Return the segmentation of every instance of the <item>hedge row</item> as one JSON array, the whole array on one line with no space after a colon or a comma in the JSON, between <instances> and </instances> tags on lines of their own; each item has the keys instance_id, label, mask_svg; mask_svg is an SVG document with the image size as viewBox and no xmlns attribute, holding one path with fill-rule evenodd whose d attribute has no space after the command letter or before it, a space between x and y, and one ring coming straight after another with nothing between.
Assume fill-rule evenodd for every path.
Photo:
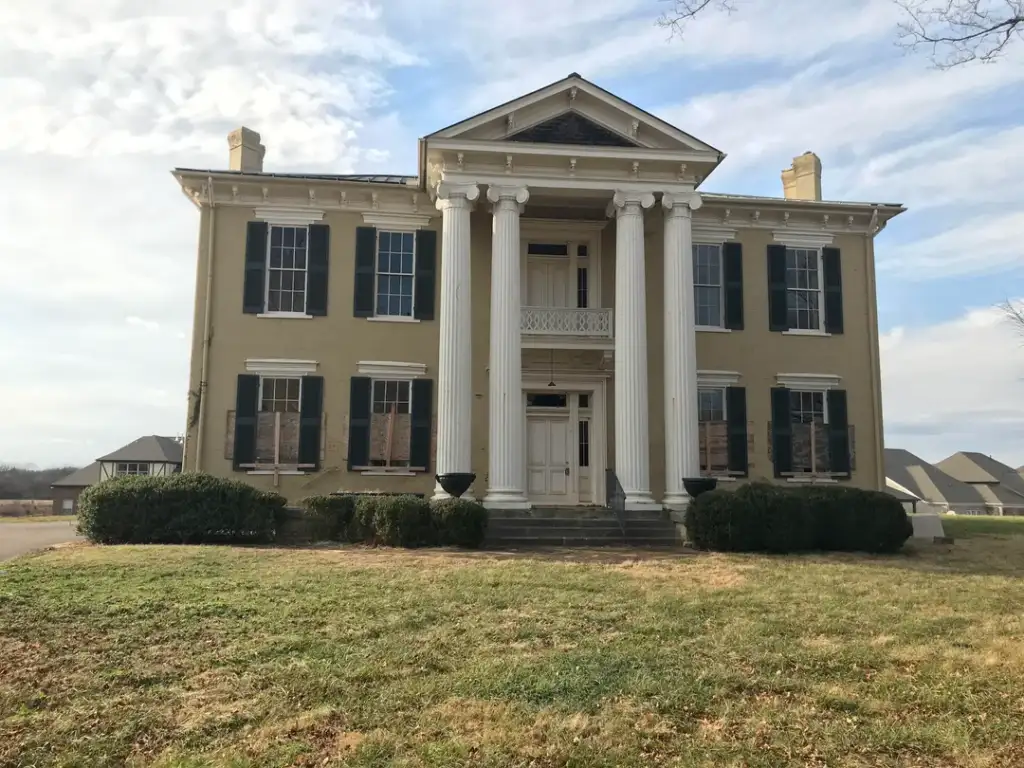
<instances>
[{"instance_id":1,"label":"hedge row","mask_svg":"<svg viewBox=\"0 0 1024 768\"><path fill-rule=\"evenodd\" d=\"M482 505L465 500L453 499L429 502L419 497L404 495L364 495L360 496L320 496L307 498L301 502L306 513L314 520L313 534L316 539L406 547L448 545L472 548L480 547L486 534L487 514Z\"/></svg>"},{"instance_id":2,"label":"hedge row","mask_svg":"<svg viewBox=\"0 0 1024 768\"><path fill-rule=\"evenodd\" d=\"M724 551L763 551L780 553L817 550L885 553L898 551L912 533L912 525L901 503L890 494L853 488L817 486L790 488L764 483L751 483L734 491L716 490L703 494L688 506L684 520L688 538L693 545L701 549Z\"/></svg>"},{"instance_id":3,"label":"hedge row","mask_svg":"<svg viewBox=\"0 0 1024 768\"><path fill-rule=\"evenodd\" d=\"M286 518L286 499L279 494L259 490L243 482L190 472L163 477L127 476L105 481L86 489L79 499L78 530L91 541L104 544L127 543L268 543L274 541ZM438 545L480 547L486 531L487 513L481 505L463 500L429 502L416 496L325 496L308 498L302 503L315 540L348 541L407 547Z\"/></svg>"},{"instance_id":4,"label":"hedge row","mask_svg":"<svg viewBox=\"0 0 1024 768\"><path fill-rule=\"evenodd\" d=\"M125 476L101 482L84 490L79 499L78 518L79 532L95 543L265 543L273 540L278 518L285 508L286 499L278 494L259 490L241 481L223 479L204 474L188 473L163 477Z\"/></svg>"}]
</instances>

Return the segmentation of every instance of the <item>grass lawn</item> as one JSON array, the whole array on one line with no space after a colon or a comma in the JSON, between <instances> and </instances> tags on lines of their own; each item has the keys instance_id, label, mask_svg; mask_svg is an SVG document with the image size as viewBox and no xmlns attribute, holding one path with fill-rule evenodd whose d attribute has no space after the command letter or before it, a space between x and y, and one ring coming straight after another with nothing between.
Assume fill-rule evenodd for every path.
<instances>
[{"instance_id":1,"label":"grass lawn","mask_svg":"<svg viewBox=\"0 0 1024 768\"><path fill-rule=\"evenodd\" d=\"M941 518L945 534L956 539L980 535L1003 536L1024 535L1024 516L997 517L993 516L971 516L943 515Z\"/></svg>"},{"instance_id":2,"label":"grass lawn","mask_svg":"<svg viewBox=\"0 0 1024 768\"><path fill-rule=\"evenodd\" d=\"M990 536L985 523L957 517L956 545L928 545L901 556L731 556L580 551L514 555L348 549L295 551L201 547L70 547L4 564L0 576L0 766L421 766L1024 766L1024 536Z\"/></svg>"},{"instance_id":3,"label":"grass lawn","mask_svg":"<svg viewBox=\"0 0 1024 768\"><path fill-rule=\"evenodd\" d=\"M4 517L0 516L0 524L11 523L29 523L52 522L74 522L78 519L76 515L27 515L15 517Z\"/></svg>"}]
</instances>

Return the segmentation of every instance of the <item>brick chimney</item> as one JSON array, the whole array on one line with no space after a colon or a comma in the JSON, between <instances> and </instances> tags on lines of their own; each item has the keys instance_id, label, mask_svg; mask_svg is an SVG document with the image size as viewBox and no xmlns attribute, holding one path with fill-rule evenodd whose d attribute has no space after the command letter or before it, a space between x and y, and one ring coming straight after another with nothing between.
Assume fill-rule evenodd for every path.
<instances>
[{"instance_id":1,"label":"brick chimney","mask_svg":"<svg viewBox=\"0 0 1024 768\"><path fill-rule=\"evenodd\" d=\"M250 173L259 173L263 171L263 161L266 147L260 143L261 138L259 133L245 127L241 127L228 134L229 154L229 170Z\"/></svg>"},{"instance_id":2,"label":"brick chimney","mask_svg":"<svg viewBox=\"0 0 1024 768\"><path fill-rule=\"evenodd\" d=\"M799 156L794 158L791 167L782 171L782 178L784 195L785 199L810 200L821 200L821 162L819 157L812 152L808 151Z\"/></svg>"}]
</instances>

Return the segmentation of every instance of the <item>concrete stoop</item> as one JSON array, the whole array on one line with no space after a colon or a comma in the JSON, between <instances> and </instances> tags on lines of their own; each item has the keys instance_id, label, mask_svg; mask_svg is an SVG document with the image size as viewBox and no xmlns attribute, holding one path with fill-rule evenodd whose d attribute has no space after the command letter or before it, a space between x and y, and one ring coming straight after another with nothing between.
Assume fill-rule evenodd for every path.
<instances>
[{"instance_id":1,"label":"concrete stoop","mask_svg":"<svg viewBox=\"0 0 1024 768\"><path fill-rule=\"evenodd\" d=\"M490 513L486 544L490 546L624 546L631 545L642 546L673 547L682 545L676 527L666 511L625 512L625 530L613 510L600 507L539 507L529 510L495 510Z\"/></svg>"}]
</instances>

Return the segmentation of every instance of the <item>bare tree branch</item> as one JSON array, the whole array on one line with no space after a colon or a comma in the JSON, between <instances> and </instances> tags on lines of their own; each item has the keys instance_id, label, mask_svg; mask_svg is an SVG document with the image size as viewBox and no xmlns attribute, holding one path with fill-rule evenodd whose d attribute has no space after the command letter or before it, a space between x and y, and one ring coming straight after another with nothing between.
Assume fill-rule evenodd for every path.
<instances>
[{"instance_id":1,"label":"bare tree branch","mask_svg":"<svg viewBox=\"0 0 1024 768\"><path fill-rule=\"evenodd\" d=\"M735 9L733 0L660 0L671 5L671 9L664 11L658 20L658 25L670 29L674 35L682 35L686 24L702 12L710 8L720 12L732 13Z\"/></svg>"},{"instance_id":2,"label":"bare tree branch","mask_svg":"<svg viewBox=\"0 0 1024 768\"><path fill-rule=\"evenodd\" d=\"M927 49L934 65L941 69L948 69L974 61L993 62L1003 55L1012 42L1024 39L1024 0L892 0L906 13L906 19L897 26L897 43L906 50ZM659 17L658 24L671 30L674 35L681 35L687 23L707 11L732 12L736 11L736 0L660 0L671 7Z\"/></svg>"},{"instance_id":3,"label":"bare tree branch","mask_svg":"<svg viewBox=\"0 0 1024 768\"><path fill-rule=\"evenodd\" d=\"M1008 322L1024 337L1024 303L1015 303L1008 299L999 306Z\"/></svg>"},{"instance_id":4,"label":"bare tree branch","mask_svg":"<svg viewBox=\"0 0 1024 768\"><path fill-rule=\"evenodd\" d=\"M898 25L898 44L908 50L927 49L934 65L941 69L952 68L972 61L991 62L1002 56L1010 43L1024 38L1024 0L893 0L905 11L907 19Z\"/></svg>"}]
</instances>

